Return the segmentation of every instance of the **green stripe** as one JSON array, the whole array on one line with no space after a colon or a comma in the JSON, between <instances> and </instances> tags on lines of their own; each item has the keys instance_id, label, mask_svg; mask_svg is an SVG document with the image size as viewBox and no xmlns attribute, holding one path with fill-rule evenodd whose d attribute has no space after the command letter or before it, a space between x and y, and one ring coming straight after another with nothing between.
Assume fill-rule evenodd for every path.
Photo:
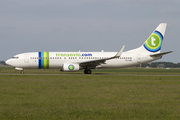
<instances>
[{"instance_id":1,"label":"green stripe","mask_svg":"<svg viewBox=\"0 0 180 120\"><path fill-rule=\"evenodd\" d=\"M49 52L47 52L47 68L49 68Z\"/></svg>"},{"instance_id":2,"label":"green stripe","mask_svg":"<svg viewBox=\"0 0 180 120\"><path fill-rule=\"evenodd\" d=\"M44 52L44 68L49 68L49 52Z\"/></svg>"}]
</instances>

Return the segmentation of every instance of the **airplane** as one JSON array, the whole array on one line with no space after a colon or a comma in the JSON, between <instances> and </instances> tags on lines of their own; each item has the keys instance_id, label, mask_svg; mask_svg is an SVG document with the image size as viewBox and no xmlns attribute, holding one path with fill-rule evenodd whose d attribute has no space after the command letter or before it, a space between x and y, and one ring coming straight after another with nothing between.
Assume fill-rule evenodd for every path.
<instances>
[{"instance_id":1,"label":"airplane","mask_svg":"<svg viewBox=\"0 0 180 120\"><path fill-rule=\"evenodd\" d=\"M56 68L61 70L59 71L70 71L68 72L78 71L82 69L84 69L84 74L90 74L92 73L91 69L104 68L122 68L134 66L145 63L148 63L162 58L163 55L173 52L173 51L164 52L162 53L160 52L162 45L163 40L165 33L167 23L161 23L153 32L144 43L143 45L138 48L123 52L123 51L125 47L124 45L118 52L103 52L105 51L97 52L45 52L31 52L19 54L7 60L5 64L15 67L16 70L21 70L21 73L24 73L24 69L47 69Z\"/></svg>"}]
</instances>

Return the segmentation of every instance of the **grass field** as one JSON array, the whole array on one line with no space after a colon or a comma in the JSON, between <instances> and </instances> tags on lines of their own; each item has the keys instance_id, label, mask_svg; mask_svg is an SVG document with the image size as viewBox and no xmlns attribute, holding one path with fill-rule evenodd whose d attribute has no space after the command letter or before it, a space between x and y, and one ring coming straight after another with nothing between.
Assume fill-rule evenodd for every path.
<instances>
[{"instance_id":1,"label":"grass field","mask_svg":"<svg viewBox=\"0 0 180 120\"><path fill-rule=\"evenodd\" d=\"M139 120L152 119L167 120L171 119L176 120L180 119L180 76L171 76L174 75L180 75L180 69L172 69L168 70L162 69L120 69L108 70L93 70L93 75L84 75L83 71L77 72L79 74L69 75L67 73L64 75L41 75L43 73L57 73L62 74L57 70L25 70L25 75L18 75L12 74L0 75L0 119L11 119L16 120L23 119L46 120L53 119L51 120L68 119L72 120L77 119L79 120L84 119L95 119L99 120L104 119L118 120L120 119ZM0 68L0 73L20 73L12 68ZM30 73L36 73L40 75L27 75ZM125 74L117 76L108 74ZM160 74L160 76L154 76L151 74ZM150 74L153 76L145 76ZM139 77L135 75L140 74ZM130 76L127 74L133 74ZM164 75L170 75L168 76L162 76Z\"/></svg>"},{"instance_id":2,"label":"grass field","mask_svg":"<svg viewBox=\"0 0 180 120\"><path fill-rule=\"evenodd\" d=\"M124 69L99 69L95 70L97 69L92 69L92 73L95 74L148 74L155 75L153 74L157 75L162 74L162 75L173 74L179 74L180 76L180 69L153 69L137 68L126 68ZM23 71L27 74L33 74L31 73L38 74L84 74L84 70L81 70L77 72L62 72L58 69L26 69ZM0 73L20 73L22 72L14 69L15 68L10 67L0 67Z\"/></svg>"}]
</instances>

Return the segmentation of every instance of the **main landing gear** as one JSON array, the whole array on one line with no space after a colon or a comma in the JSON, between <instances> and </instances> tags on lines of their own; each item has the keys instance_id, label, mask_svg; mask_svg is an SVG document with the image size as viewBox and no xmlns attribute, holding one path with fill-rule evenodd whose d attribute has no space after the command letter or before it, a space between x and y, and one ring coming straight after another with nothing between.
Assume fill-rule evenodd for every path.
<instances>
[{"instance_id":1,"label":"main landing gear","mask_svg":"<svg viewBox=\"0 0 180 120\"><path fill-rule=\"evenodd\" d=\"M22 70L21 72L23 75L24 71L24 70Z\"/></svg>"},{"instance_id":2,"label":"main landing gear","mask_svg":"<svg viewBox=\"0 0 180 120\"><path fill-rule=\"evenodd\" d=\"M91 74L93 72L89 69L85 69L84 72L84 74Z\"/></svg>"}]
</instances>

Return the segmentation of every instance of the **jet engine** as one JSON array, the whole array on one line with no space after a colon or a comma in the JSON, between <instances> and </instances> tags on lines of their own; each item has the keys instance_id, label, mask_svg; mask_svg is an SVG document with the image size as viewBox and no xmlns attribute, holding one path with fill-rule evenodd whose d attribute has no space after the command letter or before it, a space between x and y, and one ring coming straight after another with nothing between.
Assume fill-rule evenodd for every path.
<instances>
[{"instance_id":1,"label":"jet engine","mask_svg":"<svg viewBox=\"0 0 180 120\"><path fill-rule=\"evenodd\" d=\"M79 71L80 69L80 68L79 64L70 63L66 63L62 65L61 71Z\"/></svg>"}]
</instances>

